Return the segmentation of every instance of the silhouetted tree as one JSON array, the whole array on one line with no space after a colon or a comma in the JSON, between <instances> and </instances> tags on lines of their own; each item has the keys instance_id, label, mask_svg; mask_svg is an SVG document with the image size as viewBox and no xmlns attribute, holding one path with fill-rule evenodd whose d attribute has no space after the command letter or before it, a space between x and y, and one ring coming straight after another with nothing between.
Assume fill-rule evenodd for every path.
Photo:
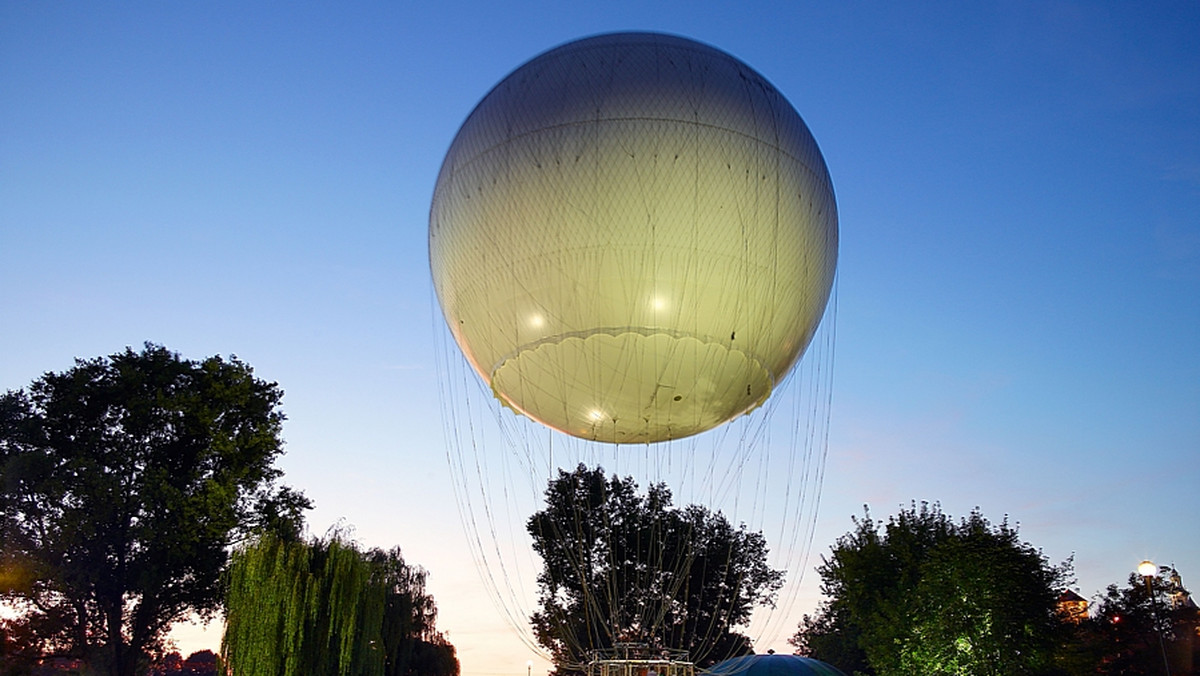
<instances>
[{"instance_id":1,"label":"silhouetted tree","mask_svg":"<svg viewBox=\"0 0 1200 676\"><path fill-rule=\"evenodd\" d=\"M530 618L538 642L553 653L558 673L576 672L590 650L607 649L620 642L639 644L652 651L662 649L686 650L700 666L750 651L749 640L735 629L748 621L754 606L772 604L784 575L766 565L767 549L763 535L732 526L723 516L696 505L673 509L671 492L659 483L641 495L633 478L607 477L602 468L589 469L582 465L572 472L561 471L546 489L546 507L529 518L527 527L544 565L539 576L539 610Z\"/></svg>"},{"instance_id":2,"label":"silhouetted tree","mask_svg":"<svg viewBox=\"0 0 1200 676\"><path fill-rule=\"evenodd\" d=\"M1085 644L1085 651L1099 663L1090 673L1137 676L1158 676L1164 673L1163 655L1165 651L1173 674L1192 674L1200 661L1200 643L1197 639L1197 632L1200 627L1200 612L1192 602L1181 603L1172 601L1171 592L1177 592L1166 573L1172 569L1162 568L1163 575L1151 579L1151 593L1147 591L1145 579L1135 573L1131 573L1125 586L1109 585L1094 607L1095 611L1090 620L1080 627L1080 638Z\"/></svg>"},{"instance_id":3,"label":"silhouetted tree","mask_svg":"<svg viewBox=\"0 0 1200 676\"><path fill-rule=\"evenodd\" d=\"M188 361L158 345L147 344L141 353L129 349L105 358L78 361L67 372L46 374L24 389L0 395L0 596L21 615L5 624L5 634L33 634L38 653L55 652L84 659L95 672L132 676L158 648L171 623L198 614L204 618L221 606L221 579L233 541L256 528L270 528L293 536L299 532L302 511L310 506L304 495L274 483L282 473L272 464L282 452L279 386L254 378L251 367L235 358Z\"/></svg>"},{"instance_id":4,"label":"silhouetted tree","mask_svg":"<svg viewBox=\"0 0 1200 676\"><path fill-rule=\"evenodd\" d=\"M202 650L191 653L185 660L178 651L173 651L157 659L148 672L148 676L218 676L219 670L219 660L216 654L210 650Z\"/></svg>"},{"instance_id":5,"label":"silhouetted tree","mask_svg":"<svg viewBox=\"0 0 1200 676\"><path fill-rule=\"evenodd\" d=\"M381 676L457 676L458 664L453 646L435 629L436 609L433 598L425 591L426 571L405 562L399 549L362 551L336 533L327 538L307 542L283 540L267 535L233 553L222 652L227 667L240 676L305 676L311 674Z\"/></svg>"},{"instance_id":6,"label":"silhouetted tree","mask_svg":"<svg viewBox=\"0 0 1200 676\"><path fill-rule=\"evenodd\" d=\"M887 676L906 674L1056 674L1055 651L1062 625L1056 611L1056 597L1071 575L1070 561L1053 567L1040 552L1018 538L1016 529L1004 522L994 527L977 510L957 523L941 512L939 505L920 504L901 511L882 528L868 515L854 521L856 529L840 538L818 568L826 598L814 616L805 616L791 641L801 652L834 664L846 672Z\"/></svg>"}]
</instances>

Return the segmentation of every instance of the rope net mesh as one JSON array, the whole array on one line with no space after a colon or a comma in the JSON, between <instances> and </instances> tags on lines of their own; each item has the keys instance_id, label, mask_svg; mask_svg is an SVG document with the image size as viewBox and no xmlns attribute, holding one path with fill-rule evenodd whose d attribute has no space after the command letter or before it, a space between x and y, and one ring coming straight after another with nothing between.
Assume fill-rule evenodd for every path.
<instances>
[{"instance_id":1,"label":"rope net mesh","mask_svg":"<svg viewBox=\"0 0 1200 676\"><path fill-rule=\"evenodd\" d=\"M694 504L767 538L771 566L798 578L809 550L825 457L833 351L833 292L838 240L836 208L827 169L811 133L785 98L759 74L726 53L690 40L656 34L617 34L579 40L536 57L499 83L472 112L451 145L439 176L430 213L430 265L444 322L435 319L443 417L458 506L478 566L497 606L531 648L540 649L529 620L538 610L538 576L546 571L533 546L530 517L545 507L546 488L565 470L602 468L608 478L631 477L646 498L665 485L677 510ZM623 523L620 516L579 501L575 513L540 526L542 539L580 543L556 565L555 574L575 576L591 621L584 632L563 633L561 651L581 665L591 652L633 641L657 649L672 649L697 565L729 569L734 562L700 548L701 533L679 532L675 522ZM735 613L730 609L690 618L694 661L708 660ZM776 609L756 613L750 633L779 632L798 586L793 578L776 594ZM602 544L584 536L597 526L622 536ZM732 579L720 594L734 602L741 581ZM547 604L542 623L568 622ZM691 542L684 554L669 550Z\"/></svg>"}]
</instances>

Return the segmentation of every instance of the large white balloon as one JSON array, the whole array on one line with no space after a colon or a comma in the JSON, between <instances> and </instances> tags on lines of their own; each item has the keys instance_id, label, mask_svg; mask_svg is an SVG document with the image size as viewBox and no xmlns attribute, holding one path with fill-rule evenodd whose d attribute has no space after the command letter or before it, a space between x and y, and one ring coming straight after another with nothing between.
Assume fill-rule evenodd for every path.
<instances>
[{"instance_id":1,"label":"large white balloon","mask_svg":"<svg viewBox=\"0 0 1200 676\"><path fill-rule=\"evenodd\" d=\"M806 349L823 314L834 277L838 240L835 199L824 160L808 128L787 100L759 74L727 53L690 40L661 34L625 33L586 38L546 52L517 69L488 93L462 125L447 154L435 187L429 230L430 262L436 291L447 322L463 353L503 404L546 425L581 438L620 443L646 443L681 438L707 430L761 405Z\"/></svg>"}]
</instances>

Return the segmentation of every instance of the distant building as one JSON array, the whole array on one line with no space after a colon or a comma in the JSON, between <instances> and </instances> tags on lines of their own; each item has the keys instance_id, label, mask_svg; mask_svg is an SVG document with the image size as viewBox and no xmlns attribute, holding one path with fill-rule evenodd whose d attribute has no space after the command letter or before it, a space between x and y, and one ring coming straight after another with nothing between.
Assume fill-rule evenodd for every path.
<instances>
[{"instance_id":1,"label":"distant building","mask_svg":"<svg viewBox=\"0 0 1200 676\"><path fill-rule=\"evenodd\" d=\"M1076 623L1080 623L1088 618L1088 601L1077 593L1069 589L1065 589L1059 596L1057 600L1057 607L1058 611L1066 620Z\"/></svg>"},{"instance_id":2,"label":"distant building","mask_svg":"<svg viewBox=\"0 0 1200 676\"><path fill-rule=\"evenodd\" d=\"M1168 578L1168 594L1172 608L1187 608L1196 609L1197 605L1191 597L1189 592L1183 587L1181 577L1176 569L1172 565L1170 574Z\"/></svg>"}]
</instances>

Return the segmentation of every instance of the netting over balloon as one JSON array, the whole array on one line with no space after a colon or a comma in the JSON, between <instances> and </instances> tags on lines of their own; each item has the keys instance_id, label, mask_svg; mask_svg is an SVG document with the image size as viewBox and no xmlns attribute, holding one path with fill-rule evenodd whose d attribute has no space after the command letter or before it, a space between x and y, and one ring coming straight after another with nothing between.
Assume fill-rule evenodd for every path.
<instances>
[{"instance_id":1,"label":"netting over balloon","mask_svg":"<svg viewBox=\"0 0 1200 676\"><path fill-rule=\"evenodd\" d=\"M771 564L794 578L779 592L777 608L788 609L807 555L824 466L833 352L832 296L838 247L837 207L825 162L809 130L787 100L765 78L725 52L684 38L628 32L588 38L548 51L515 70L482 99L453 140L439 175L430 214L430 266L444 321L438 355L448 446L458 501L479 567L499 606L531 646L539 560L531 547L530 517L542 507L549 480L580 465L634 478L642 489L665 484L677 506L696 504L764 534L771 548ZM656 626L679 613L659 603L622 611L642 636L666 636ZM607 648L628 639L632 629L615 626L570 639L574 653ZM616 615L622 600L615 581L587 586L588 603ZM756 615L757 634L795 625L785 611ZM617 554L564 564L589 571L620 568ZM687 563L677 563L652 583L681 577ZM717 617L700 630L714 637L727 629ZM664 599L681 589L667 584Z\"/></svg>"},{"instance_id":2,"label":"netting over balloon","mask_svg":"<svg viewBox=\"0 0 1200 676\"><path fill-rule=\"evenodd\" d=\"M437 182L430 217L430 262L437 295L449 326L463 352L504 405L569 435L601 441L639 443L678 439L709 429L761 405L807 347L826 306L836 265L837 218L830 178L814 139L787 100L757 73L724 52L684 39L658 35L619 34L581 40L534 58L497 85L468 117L449 149Z\"/></svg>"}]
</instances>

